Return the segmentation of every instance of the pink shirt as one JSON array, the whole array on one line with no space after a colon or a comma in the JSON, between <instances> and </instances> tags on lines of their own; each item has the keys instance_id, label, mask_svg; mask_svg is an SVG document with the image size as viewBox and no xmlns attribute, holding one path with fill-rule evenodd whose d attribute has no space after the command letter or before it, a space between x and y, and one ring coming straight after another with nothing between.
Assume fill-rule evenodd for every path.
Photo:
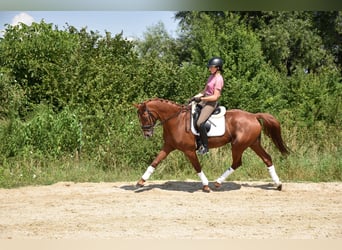
<instances>
[{"instance_id":1,"label":"pink shirt","mask_svg":"<svg viewBox=\"0 0 342 250\"><path fill-rule=\"evenodd\" d=\"M214 94L214 90L217 89L220 91L222 90L224 83L224 82L223 78L221 74L217 74L213 75L210 75L207 81L205 92L206 95L209 96L213 95Z\"/></svg>"}]
</instances>

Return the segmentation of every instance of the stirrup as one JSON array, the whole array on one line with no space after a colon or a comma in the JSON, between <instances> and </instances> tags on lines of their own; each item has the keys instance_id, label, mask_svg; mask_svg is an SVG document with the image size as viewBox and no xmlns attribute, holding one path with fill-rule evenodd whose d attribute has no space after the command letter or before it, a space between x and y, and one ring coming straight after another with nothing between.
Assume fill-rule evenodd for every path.
<instances>
[{"instance_id":1,"label":"stirrup","mask_svg":"<svg viewBox=\"0 0 342 250\"><path fill-rule=\"evenodd\" d=\"M204 155L208 153L209 152L208 148L202 145L201 146L198 150L197 153L201 155Z\"/></svg>"}]
</instances>

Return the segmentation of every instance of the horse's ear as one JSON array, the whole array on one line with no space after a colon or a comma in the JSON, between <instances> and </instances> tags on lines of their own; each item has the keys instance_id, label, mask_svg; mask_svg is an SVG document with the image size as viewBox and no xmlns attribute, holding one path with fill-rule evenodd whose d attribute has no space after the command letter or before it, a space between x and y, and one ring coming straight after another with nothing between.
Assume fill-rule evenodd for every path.
<instances>
[{"instance_id":1,"label":"horse's ear","mask_svg":"<svg viewBox=\"0 0 342 250\"><path fill-rule=\"evenodd\" d=\"M138 109L145 108L146 106L146 104L144 103L140 103L138 104L132 104Z\"/></svg>"}]
</instances>

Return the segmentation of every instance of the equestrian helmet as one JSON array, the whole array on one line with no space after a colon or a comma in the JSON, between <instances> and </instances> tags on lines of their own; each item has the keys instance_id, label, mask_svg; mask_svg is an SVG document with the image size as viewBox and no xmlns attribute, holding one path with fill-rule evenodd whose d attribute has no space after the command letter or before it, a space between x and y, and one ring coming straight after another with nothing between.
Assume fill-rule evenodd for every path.
<instances>
[{"instance_id":1,"label":"equestrian helmet","mask_svg":"<svg viewBox=\"0 0 342 250\"><path fill-rule=\"evenodd\" d=\"M211 58L208 62L207 66L208 68L212 66L214 66L218 68L220 69L218 70L222 70L223 66L223 60L219 57L215 57Z\"/></svg>"}]
</instances>

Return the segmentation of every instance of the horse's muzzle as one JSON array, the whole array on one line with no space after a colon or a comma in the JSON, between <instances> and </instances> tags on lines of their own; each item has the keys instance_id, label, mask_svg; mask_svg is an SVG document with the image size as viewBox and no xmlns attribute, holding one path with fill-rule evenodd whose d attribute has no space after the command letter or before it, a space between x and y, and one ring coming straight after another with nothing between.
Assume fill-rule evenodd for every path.
<instances>
[{"instance_id":1,"label":"horse's muzzle","mask_svg":"<svg viewBox=\"0 0 342 250\"><path fill-rule=\"evenodd\" d=\"M145 138L149 138L153 136L154 129L154 125L145 125L141 126L143 134Z\"/></svg>"},{"instance_id":2,"label":"horse's muzzle","mask_svg":"<svg viewBox=\"0 0 342 250\"><path fill-rule=\"evenodd\" d=\"M153 135L153 131L147 130L148 131L143 131L143 134L146 139L151 138Z\"/></svg>"}]
</instances>

